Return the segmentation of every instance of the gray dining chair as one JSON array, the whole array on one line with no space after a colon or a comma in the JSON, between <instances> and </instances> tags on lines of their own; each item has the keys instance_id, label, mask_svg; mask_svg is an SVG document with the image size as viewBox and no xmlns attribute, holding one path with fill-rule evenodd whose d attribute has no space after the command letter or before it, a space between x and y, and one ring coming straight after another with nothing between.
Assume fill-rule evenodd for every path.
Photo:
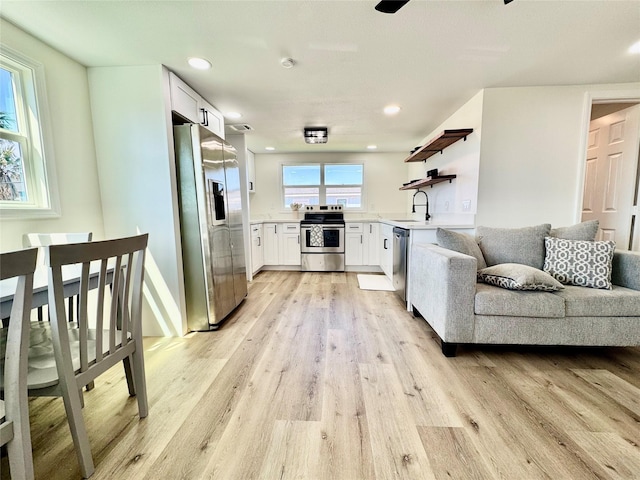
<instances>
[{"instance_id":1,"label":"gray dining chair","mask_svg":"<svg viewBox=\"0 0 640 480\"><path fill-rule=\"evenodd\" d=\"M140 419L146 417L148 412L141 325L142 293L144 274L144 263L148 239L146 235L94 242L53 245L45 247L45 262L49 270L49 302L51 322L33 322L29 361L33 366L28 377L29 395L57 395L62 396L81 472L84 478L88 478L95 472L89 439L82 414L83 398L81 389L119 362L123 362L130 396L136 395ZM79 272L79 299L78 322L67 322L66 307L64 299L65 275L71 267Z\"/></svg>"},{"instance_id":2,"label":"gray dining chair","mask_svg":"<svg viewBox=\"0 0 640 480\"><path fill-rule=\"evenodd\" d=\"M30 431L27 391L27 357L34 271L36 267L37 248L0 254L0 280L17 279L8 326L0 330L0 384L3 400L0 400L0 446L6 445L11 476L12 480L33 479L34 475Z\"/></svg>"},{"instance_id":3,"label":"gray dining chair","mask_svg":"<svg viewBox=\"0 0 640 480\"><path fill-rule=\"evenodd\" d=\"M92 232L74 232L70 233L27 233L23 235L23 247L39 247L38 252L38 265L44 265L44 256L43 247L55 244L63 244L84 242L88 242L92 240ZM73 321L74 317L74 300L77 308L77 298L71 297L68 298L69 304L69 321ZM43 321L43 308L38 306L37 314L40 321Z\"/></svg>"}]
</instances>

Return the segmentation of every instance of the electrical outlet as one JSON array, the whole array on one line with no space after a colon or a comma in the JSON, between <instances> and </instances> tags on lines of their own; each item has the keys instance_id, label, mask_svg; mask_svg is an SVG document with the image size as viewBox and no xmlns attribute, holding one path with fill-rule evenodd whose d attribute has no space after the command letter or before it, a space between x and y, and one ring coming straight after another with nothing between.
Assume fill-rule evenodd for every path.
<instances>
[{"instance_id":1,"label":"electrical outlet","mask_svg":"<svg viewBox=\"0 0 640 480\"><path fill-rule=\"evenodd\" d=\"M462 210L465 211L470 211L471 203L471 201L467 199L468 200L463 200L462 205Z\"/></svg>"}]
</instances>

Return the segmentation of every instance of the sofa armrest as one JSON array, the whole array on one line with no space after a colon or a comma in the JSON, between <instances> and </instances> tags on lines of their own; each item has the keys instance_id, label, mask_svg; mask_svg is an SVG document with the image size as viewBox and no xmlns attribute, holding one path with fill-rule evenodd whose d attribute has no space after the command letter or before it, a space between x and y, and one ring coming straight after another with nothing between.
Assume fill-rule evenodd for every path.
<instances>
[{"instance_id":1,"label":"sofa armrest","mask_svg":"<svg viewBox=\"0 0 640 480\"><path fill-rule=\"evenodd\" d=\"M636 290L640 290L640 252L619 250L614 251L612 271L612 282L613 284L629 288Z\"/></svg>"},{"instance_id":2,"label":"sofa armrest","mask_svg":"<svg viewBox=\"0 0 640 480\"><path fill-rule=\"evenodd\" d=\"M410 296L412 305L432 327L444 342L459 343L471 342L473 338L474 324L474 303L477 275L477 261L474 257L466 255L431 244L417 244L412 246L412 254L410 260Z\"/></svg>"}]
</instances>

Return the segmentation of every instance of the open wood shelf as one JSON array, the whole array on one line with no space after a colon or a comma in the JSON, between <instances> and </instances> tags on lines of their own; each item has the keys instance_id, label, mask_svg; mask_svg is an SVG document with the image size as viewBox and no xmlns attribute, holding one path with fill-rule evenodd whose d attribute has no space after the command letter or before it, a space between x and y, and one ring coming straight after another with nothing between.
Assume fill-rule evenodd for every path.
<instances>
[{"instance_id":1,"label":"open wood shelf","mask_svg":"<svg viewBox=\"0 0 640 480\"><path fill-rule=\"evenodd\" d=\"M445 148L463 138L466 140L466 137L474 131L471 127L466 129L445 130L437 137L431 140L404 160L406 162L412 162L423 161L439 152L441 153Z\"/></svg>"},{"instance_id":2,"label":"open wood shelf","mask_svg":"<svg viewBox=\"0 0 640 480\"><path fill-rule=\"evenodd\" d=\"M413 182L400 188L399 190L404 190L417 189L429 186L433 187L433 185L447 181L451 182L457 175L442 175L444 176L432 177L434 178L421 179Z\"/></svg>"}]
</instances>

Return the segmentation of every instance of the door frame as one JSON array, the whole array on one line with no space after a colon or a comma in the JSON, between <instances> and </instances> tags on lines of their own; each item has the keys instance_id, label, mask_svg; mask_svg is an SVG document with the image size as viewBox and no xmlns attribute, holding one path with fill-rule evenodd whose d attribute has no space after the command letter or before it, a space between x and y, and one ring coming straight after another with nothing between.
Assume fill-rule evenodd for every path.
<instances>
[{"instance_id":1,"label":"door frame","mask_svg":"<svg viewBox=\"0 0 640 480\"><path fill-rule=\"evenodd\" d=\"M605 91L587 91L584 96L582 119L582 125L579 148L580 162L578 172L579 177L578 186L578 190L576 193L575 216L575 223L581 222L584 197L584 189L586 169L587 145L588 138L591 119L591 113L593 104L606 103L626 103L635 102L640 103L640 91L636 88Z\"/></svg>"}]
</instances>

